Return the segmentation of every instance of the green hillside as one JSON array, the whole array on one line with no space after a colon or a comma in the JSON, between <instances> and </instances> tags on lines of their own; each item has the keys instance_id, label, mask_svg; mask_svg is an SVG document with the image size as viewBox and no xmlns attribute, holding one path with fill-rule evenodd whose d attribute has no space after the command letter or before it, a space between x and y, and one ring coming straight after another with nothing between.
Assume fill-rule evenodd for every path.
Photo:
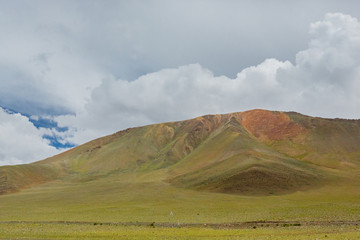
<instances>
[{"instance_id":1,"label":"green hillside","mask_svg":"<svg viewBox=\"0 0 360 240\"><path fill-rule=\"evenodd\" d=\"M176 220L191 222L220 222L285 219L295 220L328 219L353 219L359 215L360 159L360 120L325 119L306 116L296 113L273 112L264 110L254 110L245 112L220 115L209 115L185 121L165 123L129 129L92 141L50 158L30 164L0 167L0 220L57 221L174 221L169 216L169 212L176 211Z\"/></svg>"}]
</instances>

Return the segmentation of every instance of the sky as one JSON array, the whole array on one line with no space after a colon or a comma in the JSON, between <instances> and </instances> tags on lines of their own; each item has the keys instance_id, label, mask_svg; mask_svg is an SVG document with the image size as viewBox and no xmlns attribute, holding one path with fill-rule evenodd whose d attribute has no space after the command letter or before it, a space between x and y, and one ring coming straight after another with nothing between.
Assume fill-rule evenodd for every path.
<instances>
[{"instance_id":1,"label":"sky","mask_svg":"<svg viewBox=\"0 0 360 240\"><path fill-rule=\"evenodd\" d=\"M0 0L0 165L22 164L41 160L93 139L127 128L162 122L183 120L203 115L245 111L257 108L284 111L294 111L313 116L335 118L360 119L360 2L353 0L309 0L297 1L275 0L186 0L132 1L72 0L54 1Z\"/></svg>"}]
</instances>

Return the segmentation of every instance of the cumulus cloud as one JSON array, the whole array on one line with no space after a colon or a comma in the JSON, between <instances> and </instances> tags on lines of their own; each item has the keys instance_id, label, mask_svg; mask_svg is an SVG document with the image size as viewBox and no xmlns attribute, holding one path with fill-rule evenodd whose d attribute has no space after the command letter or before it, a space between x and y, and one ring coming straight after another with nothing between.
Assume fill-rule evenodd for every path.
<instances>
[{"instance_id":1,"label":"cumulus cloud","mask_svg":"<svg viewBox=\"0 0 360 240\"><path fill-rule=\"evenodd\" d=\"M278 77L279 81L288 89L293 88L296 94L292 98L287 107L294 106L294 110L296 110L313 115L329 117L360 118L360 112L358 107L360 102L359 94L360 86L360 23L356 18L340 13L326 14L324 20L311 24L310 30L310 34L312 38L307 49L299 52L296 56L296 63L292 70L287 72L281 72Z\"/></svg>"},{"instance_id":2,"label":"cumulus cloud","mask_svg":"<svg viewBox=\"0 0 360 240\"><path fill-rule=\"evenodd\" d=\"M339 13L325 15L324 20L311 24L310 31L311 39L308 48L298 53L294 64L288 61L281 61L274 59L268 59L256 66L246 68L237 74L236 78L231 78L224 76L216 76L209 70L198 64L192 64L170 69L165 69L142 76L131 82L120 79L109 78L93 91L90 99L83 110L75 115L61 116L55 119L63 126L70 126L73 132L70 141L80 143L100 135L108 134L124 128L159 122L179 120L211 113L221 113L239 111L256 108L296 111L316 116L331 117L360 118L360 100L359 96L360 78L360 23L356 18Z\"/></svg>"},{"instance_id":3,"label":"cumulus cloud","mask_svg":"<svg viewBox=\"0 0 360 240\"><path fill-rule=\"evenodd\" d=\"M0 165L26 163L38 160L60 153L60 150L56 149L55 147L49 146L50 142L42 137L43 135L50 130L42 129L37 129L29 120L25 115L10 113L1 108L0 109Z\"/></svg>"}]
</instances>

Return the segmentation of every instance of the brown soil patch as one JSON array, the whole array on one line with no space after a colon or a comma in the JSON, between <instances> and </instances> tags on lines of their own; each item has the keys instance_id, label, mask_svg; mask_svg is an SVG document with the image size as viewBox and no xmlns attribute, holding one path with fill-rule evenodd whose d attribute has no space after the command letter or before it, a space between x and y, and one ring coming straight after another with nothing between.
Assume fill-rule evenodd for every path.
<instances>
[{"instance_id":1,"label":"brown soil patch","mask_svg":"<svg viewBox=\"0 0 360 240\"><path fill-rule=\"evenodd\" d=\"M292 121L291 120L288 115L282 112L275 112L264 110L254 110L250 111L244 112L241 115L241 122L245 129L254 136L260 140L266 141L267 140L280 140L288 138L291 138L306 132L306 128L305 128L299 124Z\"/></svg>"},{"instance_id":2,"label":"brown soil patch","mask_svg":"<svg viewBox=\"0 0 360 240\"><path fill-rule=\"evenodd\" d=\"M1 221L0 224L56 224L63 225L61 224L70 225L102 225L106 226L110 225L115 226L133 226L150 227L175 228L173 227L182 228L194 227L201 228L224 229L243 229L259 227L262 228L278 228L289 227L312 226L360 226L360 220L350 221L339 221L259 221L239 222L217 223L189 223L157 222L93 222L71 221Z\"/></svg>"}]
</instances>

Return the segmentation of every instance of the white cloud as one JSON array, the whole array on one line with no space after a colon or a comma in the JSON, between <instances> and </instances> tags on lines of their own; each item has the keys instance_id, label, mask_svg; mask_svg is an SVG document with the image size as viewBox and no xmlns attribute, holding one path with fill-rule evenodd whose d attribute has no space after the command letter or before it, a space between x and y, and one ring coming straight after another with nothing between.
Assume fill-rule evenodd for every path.
<instances>
[{"instance_id":1,"label":"white cloud","mask_svg":"<svg viewBox=\"0 0 360 240\"><path fill-rule=\"evenodd\" d=\"M49 145L49 141L43 138L44 130L38 129L30 122L28 118L20 114L11 114L1 108L0 109L0 165L15 164L32 162L38 160L60 153L60 151Z\"/></svg>"},{"instance_id":2,"label":"white cloud","mask_svg":"<svg viewBox=\"0 0 360 240\"><path fill-rule=\"evenodd\" d=\"M296 56L296 65L291 71L280 74L278 78L286 87L286 89L294 89L296 93L288 105L289 108L313 115L329 117L360 118L360 111L358 107L360 103L359 93L360 87L360 23L357 19L350 16L339 13L333 14L326 14L324 20L312 24L310 28L310 33L312 37L308 49L299 52Z\"/></svg>"},{"instance_id":3,"label":"white cloud","mask_svg":"<svg viewBox=\"0 0 360 240\"><path fill-rule=\"evenodd\" d=\"M256 66L245 68L233 79L223 76L216 76L209 70L198 64L185 65L177 68L167 69L144 75L132 82L111 78L104 80L100 86L94 89L90 99L83 110L75 115L58 117L57 120L61 125L73 127L73 137L68 140L78 143L125 128L135 126L166 121L179 120L210 113L221 113L239 111L255 108L296 111L316 116L360 118L360 100L359 96L360 76L360 24L357 19L340 13L326 15L323 21L317 22L311 25L310 32L312 38L307 49L297 53L295 65L287 61L283 62L275 59L268 59Z\"/></svg>"},{"instance_id":4,"label":"white cloud","mask_svg":"<svg viewBox=\"0 0 360 240\"><path fill-rule=\"evenodd\" d=\"M257 66L248 68L239 73L237 78L233 79L223 76L215 77L213 73L197 64L188 65L173 69L166 69L142 76L134 81L130 82L122 80L107 79L97 88L93 92L91 99L85 107L84 111L80 112L76 115L61 116L54 119L62 126L71 126L74 134L73 142L80 143L102 135L111 133L124 128L167 121L181 120L209 113L220 113L244 110L261 105L265 108L269 108L274 101L266 100L278 92L278 84L276 80L276 73L278 69L286 69L291 66L291 62L283 62L273 59L269 59Z\"/></svg>"}]
</instances>

